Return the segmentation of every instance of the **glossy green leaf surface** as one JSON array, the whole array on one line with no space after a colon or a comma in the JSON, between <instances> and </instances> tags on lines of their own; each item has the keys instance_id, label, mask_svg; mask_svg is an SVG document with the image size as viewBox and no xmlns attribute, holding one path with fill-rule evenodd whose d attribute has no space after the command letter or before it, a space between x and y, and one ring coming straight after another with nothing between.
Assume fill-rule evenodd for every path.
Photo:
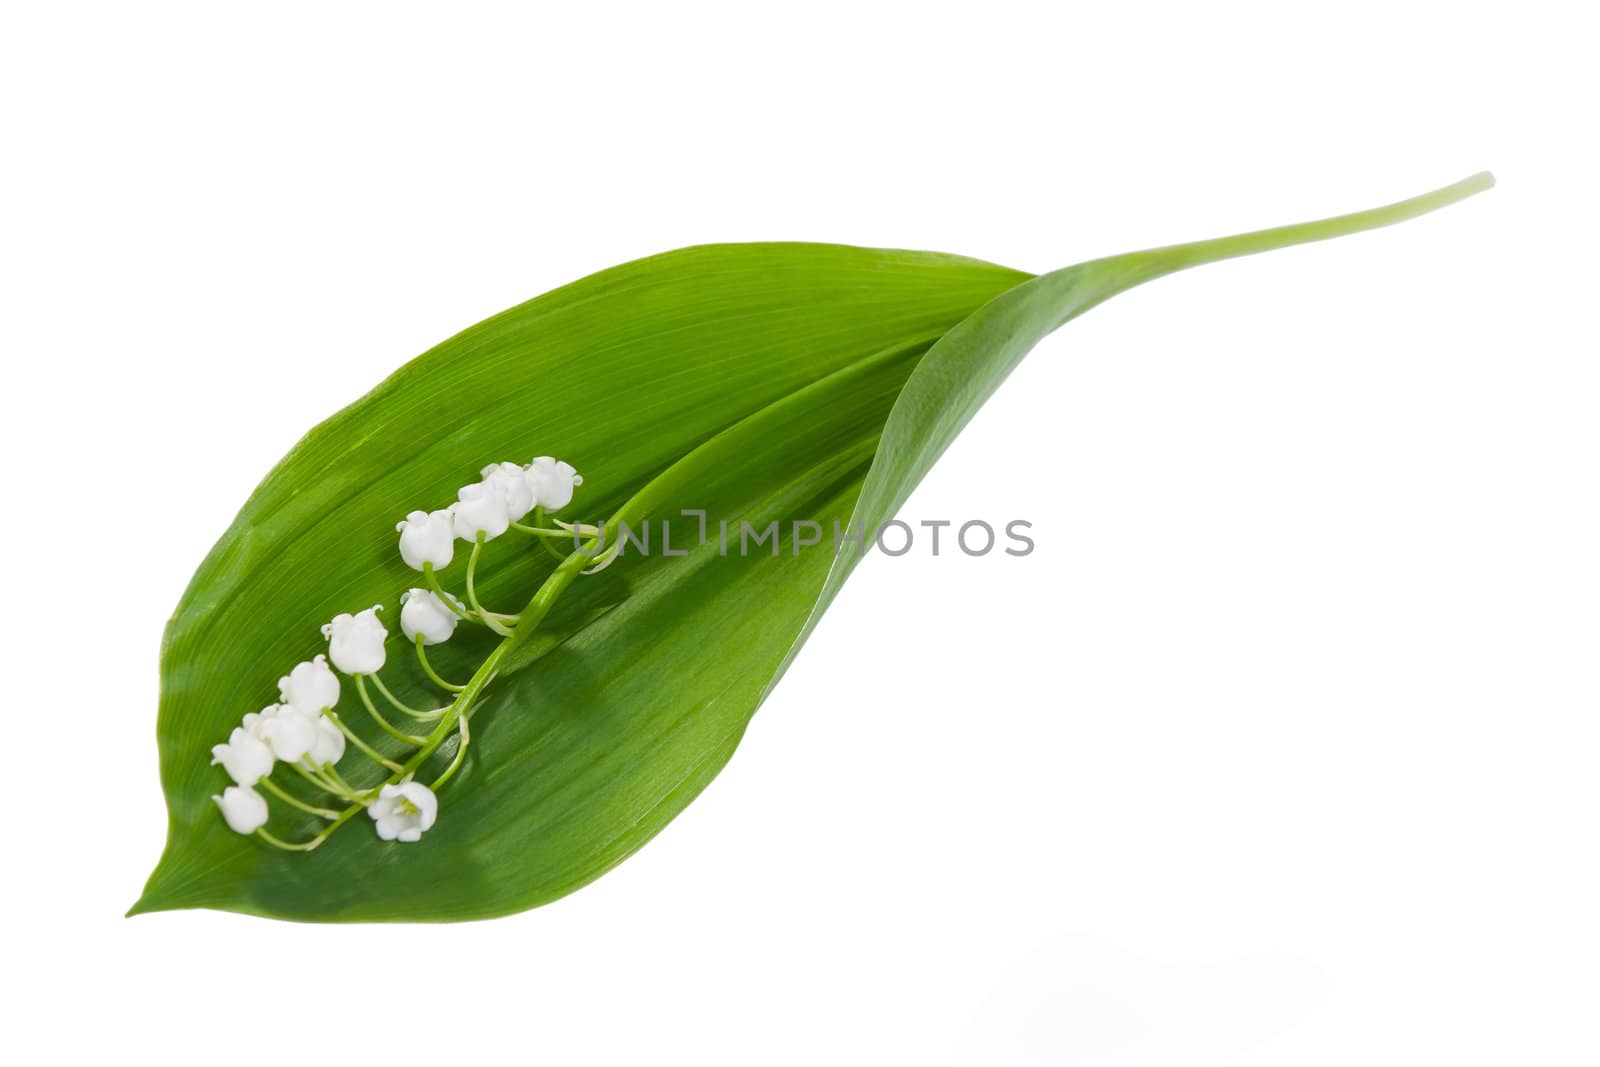
<instances>
[{"instance_id":1,"label":"glossy green leaf surface","mask_svg":"<svg viewBox=\"0 0 1600 1067\"><path fill-rule=\"evenodd\" d=\"M891 516L959 430L1040 337L1116 292L1186 266L1396 222L1487 187L1482 176L1416 200L1336 220L1100 260L1038 277L956 256L803 244L709 246L668 253L605 271L498 315L431 350L310 433L261 484L201 566L171 621L163 644L158 739L170 822L167 848L134 911L210 907L302 920L454 920L496 916L546 903L587 883L637 850L689 803L732 755L747 724L862 553L850 543L837 557L829 546L833 526L871 530ZM441 507L488 462L541 454L570 459L586 479L566 518L672 519L673 536L694 526L679 510L704 510L710 537L622 557L601 573L579 577L534 632L511 649L472 719L473 741L460 773L441 795L440 822L415 846L384 843L360 819L310 853L285 853L228 831L209 798L227 783L208 752L243 715L273 701L278 676L325 647L316 628L335 614L383 602L393 612L400 591L418 582L395 552L394 523L413 507ZM502 538L487 547L478 585L486 603L511 612L523 606L556 564L533 543ZM445 675L465 678L497 642L465 628L433 658ZM722 552L717 526L762 528L780 522L778 551ZM426 682L402 654L391 653L395 691L425 703ZM275 807L273 832L303 837L317 821ZM822 546L796 550L792 521L809 520L827 532ZM381 751L399 751L373 730L362 730Z\"/></svg>"}]
</instances>

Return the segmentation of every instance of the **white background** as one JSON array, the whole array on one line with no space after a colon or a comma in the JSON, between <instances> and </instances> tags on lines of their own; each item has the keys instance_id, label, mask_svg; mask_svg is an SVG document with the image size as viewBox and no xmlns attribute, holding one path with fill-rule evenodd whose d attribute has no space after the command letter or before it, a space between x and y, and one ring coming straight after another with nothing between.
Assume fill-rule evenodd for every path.
<instances>
[{"instance_id":1,"label":"white background","mask_svg":"<svg viewBox=\"0 0 1600 1067\"><path fill-rule=\"evenodd\" d=\"M630 5L14 4L0 20L0 314L3 318L7 709L0 1058L19 1064L155 1051L167 1062L683 1064L1592 1064L1600 1059L1600 773L1600 393L1595 324L1595 78L1579 4L978 4ZM1040 547L1031 558L873 557L858 571L718 782L654 843L594 886L537 912L468 926L317 928L200 911L123 919L164 839L154 732L159 631L191 572L260 476L304 431L438 339L532 294L634 256L708 240L808 239L957 251L1029 269L1386 203L1486 168L1500 176L1494 192L1405 227L1193 272L1116 299L1042 344L931 474L901 517L1032 519Z\"/></svg>"}]
</instances>

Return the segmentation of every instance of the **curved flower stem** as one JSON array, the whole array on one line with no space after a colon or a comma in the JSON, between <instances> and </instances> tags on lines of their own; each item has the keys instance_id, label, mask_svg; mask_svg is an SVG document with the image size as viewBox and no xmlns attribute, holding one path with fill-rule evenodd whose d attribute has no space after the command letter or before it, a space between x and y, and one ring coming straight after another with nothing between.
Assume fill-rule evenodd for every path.
<instances>
[{"instance_id":1,"label":"curved flower stem","mask_svg":"<svg viewBox=\"0 0 1600 1067\"><path fill-rule=\"evenodd\" d=\"M404 733L395 727L378 711L367 690L365 683L366 677L372 677L376 683L376 676L356 675L355 678L358 694L363 704L381 729L398 740L411 745L421 745L426 739Z\"/></svg>"},{"instance_id":2,"label":"curved flower stem","mask_svg":"<svg viewBox=\"0 0 1600 1067\"><path fill-rule=\"evenodd\" d=\"M455 774L462 764L470 742L470 733L469 726L470 712L464 711L458 722L459 742L456 754L446 769L432 784L431 789L437 791Z\"/></svg>"},{"instance_id":3,"label":"curved flower stem","mask_svg":"<svg viewBox=\"0 0 1600 1067\"><path fill-rule=\"evenodd\" d=\"M317 768L317 772L322 780L336 787L347 794L352 796L362 791L357 789L340 775L334 765L330 763Z\"/></svg>"},{"instance_id":4,"label":"curved flower stem","mask_svg":"<svg viewBox=\"0 0 1600 1067\"><path fill-rule=\"evenodd\" d=\"M436 708L425 711L411 707L398 699L388 688L376 673L368 676L384 697L396 708L415 717L436 717L444 712L444 708Z\"/></svg>"},{"instance_id":5,"label":"curved flower stem","mask_svg":"<svg viewBox=\"0 0 1600 1067\"><path fill-rule=\"evenodd\" d=\"M375 795L380 789L376 786L366 789L358 789L342 777L332 764L325 764L321 769L327 780L338 786L337 790L329 790L341 793L345 799L351 799L359 801L363 798Z\"/></svg>"},{"instance_id":6,"label":"curved flower stem","mask_svg":"<svg viewBox=\"0 0 1600 1067\"><path fill-rule=\"evenodd\" d=\"M286 842L260 828L255 831L256 835L270 844L283 850L308 852L315 849L329 837L332 833L358 813L366 809L364 804L355 804L339 813L330 824L313 837L304 842L296 843Z\"/></svg>"},{"instance_id":7,"label":"curved flower stem","mask_svg":"<svg viewBox=\"0 0 1600 1067\"><path fill-rule=\"evenodd\" d=\"M330 710L323 712L330 718L352 744L370 758L394 772L398 772L402 769L401 765L383 756L364 741L347 726L337 714Z\"/></svg>"},{"instance_id":8,"label":"curved flower stem","mask_svg":"<svg viewBox=\"0 0 1600 1067\"><path fill-rule=\"evenodd\" d=\"M597 574L611 566L620 555L620 543L612 548L601 553L591 556L592 565L581 573L588 575ZM585 548L586 553L598 545L598 541L592 541Z\"/></svg>"},{"instance_id":9,"label":"curved flower stem","mask_svg":"<svg viewBox=\"0 0 1600 1067\"><path fill-rule=\"evenodd\" d=\"M336 782L332 780L323 772L308 768L301 763L291 763L290 767L305 780L320 790L333 794L343 800L350 800L355 799L356 791L348 787L348 783Z\"/></svg>"},{"instance_id":10,"label":"curved flower stem","mask_svg":"<svg viewBox=\"0 0 1600 1067\"><path fill-rule=\"evenodd\" d=\"M415 650L422 669L426 676L437 685L452 693L458 693L464 690L465 686L451 683L445 680L436 673L428 659L425 650L424 638L419 634L415 642ZM433 712L426 713L430 718L443 714L444 709L437 709Z\"/></svg>"},{"instance_id":11,"label":"curved flower stem","mask_svg":"<svg viewBox=\"0 0 1600 1067\"><path fill-rule=\"evenodd\" d=\"M441 586L431 563L425 563L422 570L426 582L431 590L445 606L449 610L463 620L468 621L473 621L471 613L461 607L452 596L448 595Z\"/></svg>"},{"instance_id":12,"label":"curved flower stem","mask_svg":"<svg viewBox=\"0 0 1600 1067\"><path fill-rule=\"evenodd\" d=\"M511 522L510 528L529 535L545 538L558 539L569 536L569 532L558 528L546 528L531 526L516 522Z\"/></svg>"},{"instance_id":13,"label":"curved flower stem","mask_svg":"<svg viewBox=\"0 0 1600 1067\"><path fill-rule=\"evenodd\" d=\"M489 628L502 636L510 636L511 630L498 621L501 617L484 609L477 597L475 589L475 572L484 542L484 534L480 531L475 540L469 559L466 577L466 588L468 596L468 602L479 619Z\"/></svg>"},{"instance_id":14,"label":"curved flower stem","mask_svg":"<svg viewBox=\"0 0 1600 1067\"><path fill-rule=\"evenodd\" d=\"M283 841L262 828L258 828L255 832L255 836L280 849L288 851L303 851L308 852L314 849L326 839L327 833L326 829L306 842L294 843Z\"/></svg>"},{"instance_id":15,"label":"curved flower stem","mask_svg":"<svg viewBox=\"0 0 1600 1067\"><path fill-rule=\"evenodd\" d=\"M269 778L263 777L258 782L275 796L291 806L308 813L327 819L336 819L340 813L323 808L317 807L300 800L281 788Z\"/></svg>"},{"instance_id":16,"label":"curved flower stem","mask_svg":"<svg viewBox=\"0 0 1600 1067\"><path fill-rule=\"evenodd\" d=\"M449 705L427 712L419 712L403 707L398 709L404 714L420 723L430 726L434 723L444 714ZM412 743L420 743L419 740Z\"/></svg>"},{"instance_id":17,"label":"curved flower stem","mask_svg":"<svg viewBox=\"0 0 1600 1067\"><path fill-rule=\"evenodd\" d=\"M549 536L542 529L545 518L543 506L534 508L534 525L538 530L523 527L529 533L538 533L542 536ZM545 540L541 540L541 544L545 550L558 559L565 559L564 555L556 546ZM558 531L554 531L558 535L566 531Z\"/></svg>"}]
</instances>

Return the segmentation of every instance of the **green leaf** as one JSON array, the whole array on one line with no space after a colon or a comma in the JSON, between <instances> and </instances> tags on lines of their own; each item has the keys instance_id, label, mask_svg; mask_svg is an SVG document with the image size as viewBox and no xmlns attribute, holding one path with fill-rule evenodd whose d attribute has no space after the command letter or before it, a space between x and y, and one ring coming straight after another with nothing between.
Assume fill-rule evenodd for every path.
<instances>
[{"instance_id":1,"label":"green leaf","mask_svg":"<svg viewBox=\"0 0 1600 1067\"><path fill-rule=\"evenodd\" d=\"M1458 200L1493 184L1482 175L1411 201L1339 219L1099 260L1037 277L956 256L803 244L708 246L677 251L607 270L498 315L433 349L314 430L270 473L202 564L169 624L162 650L158 743L170 821L167 847L133 912L205 906L304 920L459 920L505 914L551 901L592 880L639 848L690 802L731 756L749 720L863 553L854 541L833 553L833 529L870 531L889 518L987 397L1043 335L1115 293L1186 266L1385 225ZM208 753L244 715L274 701L276 678L324 647L316 628L335 614L383 602L394 627L400 591L421 582L395 553L394 523L410 509L440 507L487 462L551 454L574 462L587 481L563 517L671 520L674 536L694 527L679 509L704 509L710 522L708 543L655 544L589 576L564 566L546 616L508 641L464 624L454 641L430 651L442 675L464 679L491 655L499 669L471 717L472 743L459 773L440 793L440 821L418 844L382 843L360 817L311 852L285 852L228 831L209 798L228 782ZM558 567L536 544L511 533L487 546L477 585L484 602L507 612L523 606ZM383 676L407 703L431 705L430 688L399 640ZM276 804L270 829L284 839L304 840L325 823ZM759 529L781 522L778 554L737 552L740 521ZM375 747L402 760L407 748L370 727L347 694L340 711ZM818 522L823 544L799 550L790 522ZM450 741L425 761L430 778L455 750ZM719 551L718 520L728 521L732 551ZM356 778L354 750L340 767Z\"/></svg>"}]
</instances>

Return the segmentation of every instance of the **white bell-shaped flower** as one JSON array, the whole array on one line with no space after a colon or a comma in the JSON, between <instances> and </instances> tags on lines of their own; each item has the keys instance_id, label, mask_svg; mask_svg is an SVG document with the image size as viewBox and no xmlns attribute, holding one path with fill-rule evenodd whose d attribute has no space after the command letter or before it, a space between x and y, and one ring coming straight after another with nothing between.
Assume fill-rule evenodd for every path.
<instances>
[{"instance_id":1,"label":"white bell-shaped flower","mask_svg":"<svg viewBox=\"0 0 1600 1067\"><path fill-rule=\"evenodd\" d=\"M211 798L217 804L230 828L239 834L252 834L268 821L268 805L264 798L253 789L239 786L230 786L220 795L215 795Z\"/></svg>"},{"instance_id":2,"label":"white bell-shaped flower","mask_svg":"<svg viewBox=\"0 0 1600 1067\"><path fill-rule=\"evenodd\" d=\"M431 590L414 587L402 594L400 626L406 637L414 643L420 636L424 645L435 645L450 640L460 620L460 615L454 611ZM446 592L449 601L464 611L461 600Z\"/></svg>"},{"instance_id":3,"label":"white bell-shaped flower","mask_svg":"<svg viewBox=\"0 0 1600 1067\"><path fill-rule=\"evenodd\" d=\"M243 716L242 723L244 729L252 736L264 744L269 744L264 728L266 722L275 717L280 707L275 704L264 707L260 713L250 713Z\"/></svg>"},{"instance_id":4,"label":"white bell-shaped flower","mask_svg":"<svg viewBox=\"0 0 1600 1067\"><path fill-rule=\"evenodd\" d=\"M411 781L398 784L384 784L378 798L368 808L369 815L375 820L378 836L385 841L417 842L423 832L434 824L437 814L437 799L430 789L418 782Z\"/></svg>"},{"instance_id":5,"label":"white bell-shaped flower","mask_svg":"<svg viewBox=\"0 0 1600 1067\"><path fill-rule=\"evenodd\" d=\"M570 503L574 493L574 488L583 484L583 480L571 464L545 456L536 458L525 468L524 477L533 493L536 505L550 511L558 510Z\"/></svg>"},{"instance_id":6,"label":"white bell-shaped flower","mask_svg":"<svg viewBox=\"0 0 1600 1067\"><path fill-rule=\"evenodd\" d=\"M407 565L419 571L428 563L436 570L441 570L449 565L453 558L455 530L452 509L442 509L433 512L413 511L395 527L400 534L399 549L402 558Z\"/></svg>"},{"instance_id":7,"label":"white bell-shaped flower","mask_svg":"<svg viewBox=\"0 0 1600 1067\"><path fill-rule=\"evenodd\" d=\"M336 668L350 675L374 674L383 667L386 657L384 646L387 632L377 617L381 604L352 615L340 614L322 628L322 633L330 642L329 654Z\"/></svg>"},{"instance_id":8,"label":"white bell-shaped flower","mask_svg":"<svg viewBox=\"0 0 1600 1067\"><path fill-rule=\"evenodd\" d=\"M454 534L466 542L474 542L481 532L486 541L496 538L508 530L511 517L503 495L484 482L462 487L458 493L458 501L453 507Z\"/></svg>"},{"instance_id":9,"label":"white bell-shaped flower","mask_svg":"<svg viewBox=\"0 0 1600 1067\"><path fill-rule=\"evenodd\" d=\"M314 718L314 739L307 755L314 766L321 767L338 763L345 752L346 742L345 736L335 723L326 715L319 713Z\"/></svg>"},{"instance_id":10,"label":"white bell-shaped flower","mask_svg":"<svg viewBox=\"0 0 1600 1067\"><path fill-rule=\"evenodd\" d=\"M535 506L535 496L532 488L527 481L524 468L514 463L504 462L485 467L481 472L484 484L500 494L506 505L509 520L514 522L522 519Z\"/></svg>"},{"instance_id":11,"label":"white bell-shaped flower","mask_svg":"<svg viewBox=\"0 0 1600 1067\"><path fill-rule=\"evenodd\" d=\"M244 716L243 725L245 730L266 744L277 759L291 763L298 762L308 754L317 741L316 722L310 715L290 705L270 705L260 712Z\"/></svg>"},{"instance_id":12,"label":"white bell-shaped flower","mask_svg":"<svg viewBox=\"0 0 1600 1067\"><path fill-rule=\"evenodd\" d=\"M336 706L339 698L340 684L337 676L328 665L325 656L319 654L312 660L297 664L286 677L280 678L278 686L282 703L293 706L307 713L313 713Z\"/></svg>"},{"instance_id":13,"label":"white bell-shaped flower","mask_svg":"<svg viewBox=\"0 0 1600 1067\"><path fill-rule=\"evenodd\" d=\"M237 785L247 788L254 786L260 779L271 772L275 761L273 752L265 742L243 727L237 727L231 732L228 743L212 746L212 765L220 764Z\"/></svg>"}]
</instances>

